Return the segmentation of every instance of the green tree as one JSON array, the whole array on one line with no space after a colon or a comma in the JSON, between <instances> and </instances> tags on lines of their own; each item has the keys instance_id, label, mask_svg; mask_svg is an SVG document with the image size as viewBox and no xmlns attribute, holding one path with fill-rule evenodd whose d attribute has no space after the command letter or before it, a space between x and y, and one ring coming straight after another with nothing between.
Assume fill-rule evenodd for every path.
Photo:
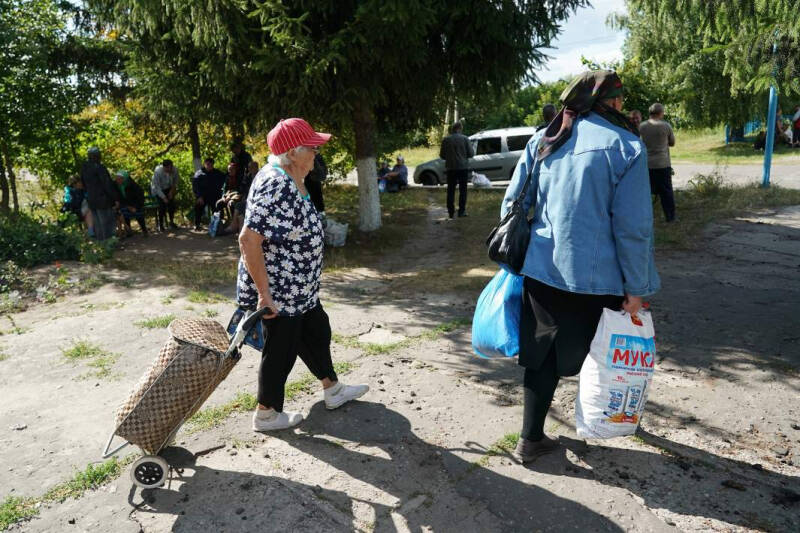
<instances>
[{"instance_id":1,"label":"green tree","mask_svg":"<svg viewBox=\"0 0 800 533\"><path fill-rule=\"evenodd\" d=\"M374 0L311 0L212 2L194 6L178 0L160 2L91 0L99 13L126 33L153 32L152 38L172 39L182 50L192 47L202 52L202 65L212 74L206 78L215 86L212 92L253 118L247 126L264 128L289 115L302 116L338 135L352 135L360 192L360 229L373 230L380 226L380 207L375 176L376 136L383 130L410 130L440 123L438 111L446 106L452 92L481 99L497 99L528 77L545 58L540 50L558 33L559 25L575 8L587 4L586 0L551 0L547 2L424 0L389 2Z\"/></svg>"},{"instance_id":2,"label":"green tree","mask_svg":"<svg viewBox=\"0 0 800 533\"><path fill-rule=\"evenodd\" d=\"M38 175L42 172L63 175L76 170L79 162L75 143L76 125L70 117L93 99L112 94L112 88L120 87L118 73L122 67L122 57L112 41L106 38L101 29L94 27L86 11L80 5L56 0L0 0L0 211L19 210L16 188L16 167L26 165ZM45 163L45 168L39 168L35 163Z\"/></svg>"},{"instance_id":3,"label":"green tree","mask_svg":"<svg viewBox=\"0 0 800 533\"><path fill-rule=\"evenodd\" d=\"M63 42L64 20L54 3L48 0L0 0L0 211L8 213L12 203L14 212L20 210L16 188L16 164L21 151L47 137L50 129L69 109L73 94L64 79L66 73L51 61L51 54Z\"/></svg>"},{"instance_id":4,"label":"green tree","mask_svg":"<svg viewBox=\"0 0 800 533\"><path fill-rule=\"evenodd\" d=\"M798 93L798 82L798 41L800 0L684 0L680 2L669 0L625 0L629 12L615 21L629 31L625 52L626 62L633 60L651 82L661 87L666 99L671 100L691 122L700 125L717 125L723 122L740 125L754 116L763 116L766 91L771 83L777 82L783 92ZM777 46L778 53L772 54L773 43Z\"/></svg>"}]
</instances>

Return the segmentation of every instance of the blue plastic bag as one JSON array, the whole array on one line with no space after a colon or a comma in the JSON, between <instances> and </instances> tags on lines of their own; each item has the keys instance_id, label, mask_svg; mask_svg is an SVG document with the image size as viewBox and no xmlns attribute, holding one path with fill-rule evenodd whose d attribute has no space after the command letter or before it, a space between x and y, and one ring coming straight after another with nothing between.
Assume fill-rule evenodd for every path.
<instances>
[{"instance_id":1,"label":"blue plastic bag","mask_svg":"<svg viewBox=\"0 0 800 533\"><path fill-rule=\"evenodd\" d=\"M208 233L210 237L215 237L218 231L221 220L221 215L219 211L213 213L208 228Z\"/></svg>"},{"instance_id":2,"label":"blue plastic bag","mask_svg":"<svg viewBox=\"0 0 800 533\"><path fill-rule=\"evenodd\" d=\"M517 275L501 269L486 286L478 299L473 319L472 332L472 346L477 355L485 358L498 357L512 357L519 354L519 341L520 319L522 307L523 276Z\"/></svg>"}]
</instances>

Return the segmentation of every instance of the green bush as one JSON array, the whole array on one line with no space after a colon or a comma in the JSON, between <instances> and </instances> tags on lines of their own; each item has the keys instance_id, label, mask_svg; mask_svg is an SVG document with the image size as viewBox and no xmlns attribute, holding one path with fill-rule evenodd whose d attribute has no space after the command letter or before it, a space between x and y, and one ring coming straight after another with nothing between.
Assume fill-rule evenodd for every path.
<instances>
[{"instance_id":1,"label":"green bush","mask_svg":"<svg viewBox=\"0 0 800 533\"><path fill-rule=\"evenodd\" d=\"M9 292L15 290L25 292L30 291L34 289L34 285L32 280L25 270L11 260L0 263L0 293Z\"/></svg>"},{"instance_id":2,"label":"green bush","mask_svg":"<svg viewBox=\"0 0 800 533\"><path fill-rule=\"evenodd\" d=\"M79 226L67 223L56 223L44 218L24 213L12 215L0 215L0 262L12 261L20 267L26 268L59 260L79 260L91 263L102 261L110 256L114 239L101 243L90 241Z\"/></svg>"},{"instance_id":3,"label":"green bush","mask_svg":"<svg viewBox=\"0 0 800 533\"><path fill-rule=\"evenodd\" d=\"M689 192L697 197L713 197L719 194L724 185L724 179L719 173L712 173L707 175L697 174L688 182L688 188Z\"/></svg>"}]
</instances>

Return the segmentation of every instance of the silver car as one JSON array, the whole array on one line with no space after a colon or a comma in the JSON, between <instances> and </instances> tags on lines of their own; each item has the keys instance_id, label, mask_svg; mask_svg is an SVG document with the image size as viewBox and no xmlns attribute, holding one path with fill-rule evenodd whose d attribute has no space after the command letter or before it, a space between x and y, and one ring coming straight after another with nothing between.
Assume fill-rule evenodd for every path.
<instances>
[{"instance_id":1,"label":"silver car","mask_svg":"<svg viewBox=\"0 0 800 533\"><path fill-rule=\"evenodd\" d=\"M491 180L510 180L517 163L529 139L536 131L536 127L517 127L482 131L469 137L475 156L469 159L469 169L486 176ZM415 169L413 178L415 183L421 183L425 185L436 185L446 183L445 166L444 160L440 158L418 165Z\"/></svg>"}]
</instances>

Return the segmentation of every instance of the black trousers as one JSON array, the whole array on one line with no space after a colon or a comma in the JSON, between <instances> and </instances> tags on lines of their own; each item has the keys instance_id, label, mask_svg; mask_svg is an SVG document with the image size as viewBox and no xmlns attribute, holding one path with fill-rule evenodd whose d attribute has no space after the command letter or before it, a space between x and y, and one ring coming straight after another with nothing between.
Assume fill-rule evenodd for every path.
<instances>
[{"instance_id":1,"label":"black trousers","mask_svg":"<svg viewBox=\"0 0 800 533\"><path fill-rule=\"evenodd\" d=\"M203 204L199 205L195 204L194 213L194 222L196 226L201 225L203 214L204 216L206 209L210 209L213 212L215 208L216 204L219 199L218 197L208 197L202 196Z\"/></svg>"},{"instance_id":2,"label":"black trousers","mask_svg":"<svg viewBox=\"0 0 800 533\"><path fill-rule=\"evenodd\" d=\"M295 316L281 316L264 321L266 339L259 370L258 400L261 405L272 408L279 412L283 411L286 381L299 355L312 374L319 380L326 378L336 382L337 377L333 367L330 348L331 338L331 330L328 316L319 303L315 308L301 315Z\"/></svg>"},{"instance_id":3,"label":"black trousers","mask_svg":"<svg viewBox=\"0 0 800 533\"><path fill-rule=\"evenodd\" d=\"M649 169L649 175L652 194L659 196L660 201L665 217L666 221L670 222L675 219L675 205L673 188L672 183L672 169L669 167L657 169Z\"/></svg>"},{"instance_id":4,"label":"black trousers","mask_svg":"<svg viewBox=\"0 0 800 533\"><path fill-rule=\"evenodd\" d=\"M542 439L546 416L549 410L560 377L578 374L587 355L601 316L603 308L620 309L624 297L613 295L597 295L573 293L552 287L525 276L520 329L520 349L519 364L525 367L523 383L524 391L524 407L522 437L534 441Z\"/></svg>"},{"instance_id":5,"label":"black trousers","mask_svg":"<svg viewBox=\"0 0 800 533\"><path fill-rule=\"evenodd\" d=\"M202 218L206 210L207 206L204 202L202 205L195 204L194 213L194 222L195 226L201 226Z\"/></svg>"},{"instance_id":6,"label":"black trousers","mask_svg":"<svg viewBox=\"0 0 800 533\"><path fill-rule=\"evenodd\" d=\"M553 397L560 377L557 371L555 344L553 344L543 363L537 371L526 367L523 380L524 394L524 404L523 425L520 437L530 440L537 441L542 439L544 435L544 426L547 414L552 403Z\"/></svg>"},{"instance_id":7,"label":"black trousers","mask_svg":"<svg viewBox=\"0 0 800 533\"><path fill-rule=\"evenodd\" d=\"M174 215L176 207L175 200L174 198L165 201L159 196L157 196L158 203L157 218L159 229L163 229L166 225L166 216L168 213L170 223L174 223ZM166 197L170 189L164 189L163 192Z\"/></svg>"},{"instance_id":8,"label":"black trousers","mask_svg":"<svg viewBox=\"0 0 800 533\"><path fill-rule=\"evenodd\" d=\"M140 227L143 234L147 234L148 232L144 215L141 208L134 211L128 208L122 208L120 211L123 216L124 222L128 230L132 229L131 228L130 220L133 218L137 221Z\"/></svg>"},{"instance_id":9,"label":"black trousers","mask_svg":"<svg viewBox=\"0 0 800 533\"><path fill-rule=\"evenodd\" d=\"M466 210L467 194L467 184L469 171L465 168L460 170L450 170L446 171L447 177L447 205L448 213L451 218L454 216L455 210L454 199L455 201L455 188L457 183L459 188L459 205L458 214L464 214Z\"/></svg>"}]
</instances>

